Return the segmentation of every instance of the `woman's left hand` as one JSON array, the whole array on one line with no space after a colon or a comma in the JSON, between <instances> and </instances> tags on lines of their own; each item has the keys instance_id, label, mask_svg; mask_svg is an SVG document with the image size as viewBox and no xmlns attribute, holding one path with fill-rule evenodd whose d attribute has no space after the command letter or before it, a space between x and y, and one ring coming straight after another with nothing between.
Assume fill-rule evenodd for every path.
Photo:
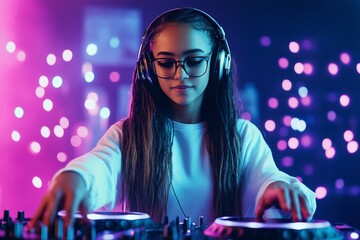
<instances>
[{"instance_id":1,"label":"woman's left hand","mask_svg":"<svg viewBox=\"0 0 360 240\"><path fill-rule=\"evenodd\" d=\"M307 205L305 197L300 190L291 185L281 181L277 181L272 183L268 186L259 200L256 209L256 220L262 221L265 210L273 206L274 206L285 212L290 213L293 221L305 221L309 220L310 216L309 208Z\"/></svg>"}]
</instances>

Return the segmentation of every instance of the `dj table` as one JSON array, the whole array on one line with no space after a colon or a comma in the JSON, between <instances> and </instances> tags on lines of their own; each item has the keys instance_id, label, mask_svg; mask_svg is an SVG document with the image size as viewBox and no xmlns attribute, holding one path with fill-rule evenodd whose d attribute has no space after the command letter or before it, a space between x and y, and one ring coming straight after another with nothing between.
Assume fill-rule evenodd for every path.
<instances>
[{"instance_id":1,"label":"dj table","mask_svg":"<svg viewBox=\"0 0 360 240\"><path fill-rule=\"evenodd\" d=\"M356 229L345 224L333 224L324 220L314 220L310 222L293 222L283 219L273 219L262 222L257 222L253 219L230 216L217 218L215 221L208 225L204 223L204 219L200 216L196 224L191 217L185 218L181 221L177 218L169 222L167 218L161 223L155 223L146 213L130 212L96 212L88 214L89 221L84 221L80 215L76 213L74 226L65 231L63 225L63 218L66 212L60 211L54 225L48 228L45 224L38 223L37 228L26 231L24 227L29 220L25 215L23 211L19 211L16 218L11 218L9 210L5 210L0 224L0 239L39 239L43 240L50 239L87 239L91 240L100 239L223 239L280 240L306 240L311 239L342 240L349 240L360 239L360 232Z\"/></svg>"}]
</instances>

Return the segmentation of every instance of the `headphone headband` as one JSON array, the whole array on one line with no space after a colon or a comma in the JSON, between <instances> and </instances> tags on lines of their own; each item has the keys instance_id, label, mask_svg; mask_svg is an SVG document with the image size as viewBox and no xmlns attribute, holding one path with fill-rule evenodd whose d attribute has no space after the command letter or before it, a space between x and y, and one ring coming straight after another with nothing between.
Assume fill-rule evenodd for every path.
<instances>
[{"instance_id":1,"label":"headphone headband","mask_svg":"<svg viewBox=\"0 0 360 240\"><path fill-rule=\"evenodd\" d=\"M217 21L207 13L199 9L186 7L187 8L175 8L167 11L161 14L154 19L146 29L142 37L142 41L139 50L138 55L137 72L137 76L142 79L146 79L152 82L149 72L152 69L149 65L149 59L147 59L149 54L145 52L146 48L148 47L150 34L155 26L156 27L160 24L159 22L163 17L172 13L184 10L190 10L195 12L204 17L213 27L215 31L215 34L220 42L217 44L217 49L215 58L212 62L219 80L229 73L230 69L231 61L231 52L225 37L225 33L223 29Z\"/></svg>"}]
</instances>

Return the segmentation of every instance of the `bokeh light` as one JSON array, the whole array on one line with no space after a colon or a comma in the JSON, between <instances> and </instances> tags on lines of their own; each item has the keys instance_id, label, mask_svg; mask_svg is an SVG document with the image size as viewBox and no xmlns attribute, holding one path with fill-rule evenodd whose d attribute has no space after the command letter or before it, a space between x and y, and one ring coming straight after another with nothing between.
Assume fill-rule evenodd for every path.
<instances>
[{"instance_id":1,"label":"bokeh light","mask_svg":"<svg viewBox=\"0 0 360 240\"><path fill-rule=\"evenodd\" d=\"M54 88L59 88L61 87L63 83L63 79L59 76L55 76L52 80L52 84Z\"/></svg>"},{"instance_id":2,"label":"bokeh light","mask_svg":"<svg viewBox=\"0 0 360 240\"><path fill-rule=\"evenodd\" d=\"M307 75L309 75L313 74L314 70L314 68L312 64L308 63L304 63L304 68L303 72Z\"/></svg>"},{"instance_id":3,"label":"bokeh light","mask_svg":"<svg viewBox=\"0 0 360 240\"><path fill-rule=\"evenodd\" d=\"M358 150L359 145L357 141L351 141L347 143L347 149L349 153L356 153Z\"/></svg>"},{"instance_id":4,"label":"bokeh light","mask_svg":"<svg viewBox=\"0 0 360 240\"><path fill-rule=\"evenodd\" d=\"M67 154L63 152L59 152L57 155L57 160L60 162L66 162L67 160Z\"/></svg>"},{"instance_id":5,"label":"bokeh light","mask_svg":"<svg viewBox=\"0 0 360 240\"><path fill-rule=\"evenodd\" d=\"M297 42L293 41L289 43L289 50L293 53L298 53L300 49L300 46Z\"/></svg>"},{"instance_id":6,"label":"bokeh light","mask_svg":"<svg viewBox=\"0 0 360 240\"><path fill-rule=\"evenodd\" d=\"M90 83L94 81L95 77L95 76L94 72L90 71L89 71L84 74L84 78L87 83Z\"/></svg>"},{"instance_id":7,"label":"bokeh light","mask_svg":"<svg viewBox=\"0 0 360 240\"><path fill-rule=\"evenodd\" d=\"M51 65L55 65L56 61L56 56L53 54L48 54L46 61L48 65L53 66Z\"/></svg>"},{"instance_id":8,"label":"bokeh light","mask_svg":"<svg viewBox=\"0 0 360 240\"><path fill-rule=\"evenodd\" d=\"M118 82L120 80L120 76L119 72L115 71L112 71L109 76L110 81L116 83L114 82Z\"/></svg>"},{"instance_id":9,"label":"bokeh light","mask_svg":"<svg viewBox=\"0 0 360 240\"><path fill-rule=\"evenodd\" d=\"M332 111L330 111L327 113L327 117L329 121L335 121L337 116L336 112Z\"/></svg>"},{"instance_id":10,"label":"bokeh light","mask_svg":"<svg viewBox=\"0 0 360 240\"><path fill-rule=\"evenodd\" d=\"M273 109L279 108L278 107L279 103L277 99L275 98L270 98L268 101L268 106Z\"/></svg>"},{"instance_id":11,"label":"bokeh light","mask_svg":"<svg viewBox=\"0 0 360 240\"><path fill-rule=\"evenodd\" d=\"M288 68L289 64L289 63L288 59L287 59L283 57L284 58L280 58L278 61L278 64L280 68L284 69Z\"/></svg>"},{"instance_id":12,"label":"bokeh light","mask_svg":"<svg viewBox=\"0 0 360 240\"><path fill-rule=\"evenodd\" d=\"M44 110L49 112L50 111L53 109L53 102L49 99L45 99L43 102L43 108Z\"/></svg>"},{"instance_id":13,"label":"bokeh light","mask_svg":"<svg viewBox=\"0 0 360 240\"><path fill-rule=\"evenodd\" d=\"M66 117L61 117L59 122L61 127L65 129L67 129L69 127L70 123L69 119Z\"/></svg>"},{"instance_id":14,"label":"bokeh light","mask_svg":"<svg viewBox=\"0 0 360 240\"><path fill-rule=\"evenodd\" d=\"M86 49L86 53L90 56L93 56L97 53L98 49L97 45L92 43L88 44L88 45Z\"/></svg>"},{"instance_id":15,"label":"bokeh light","mask_svg":"<svg viewBox=\"0 0 360 240\"><path fill-rule=\"evenodd\" d=\"M35 206L36 197L41 195L50 182L53 173L72 159L84 153L92 147L110 125L127 114L131 80L141 42L142 26L142 11L138 5L140 29L130 27L116 26L128 14L116 14L116 20L109 21L111 28L105 24L112 15L108 14L98 16L99 25L93 23L88 30L83 24L87 21L86 15L92 11L86 11L78 16L70 13L75 8L55 9L56 17L45 18L48 7L58 7L67 1L56 4L26 4L26 13L13 9L17 17L11 22L2 11L7 5L0 7L0 33L0 92L6 101L0 102L2 147L8 155L3 157L0 187L0 207L9 205L8 191L9 181L6 174L19 174L24 180L24 186L30 186L32 192L16 193L21 202L21 194L31 195L33 203L20 203ZM306 183L310 189L315 190L318 200L328 197L327 201L318 201L319 209L330 202L330 197L341 198L344 203L349 199L357 199L360 195L360 185L356 180L356 173L359 157L359 123L358 96L360 69L359 54L356 38L347 38L346 42L339 41L345 34L337 34L338 28L320 28L318 24L306 24L306 31L301 31L305 26L303 21L298 21L301 27L291 24L286 28L286 20L281 35L277 29L256 28L260 31L250 31L248 35L240 33L234 37L229 34L230 41L235 43L238 36L245 37L240 41L260 40L247 46L249 55L243 60L256 67L247 69L252 75L248 76L246 71L240 72L240 83L254 83L255 92L248 101L247 95L239 95L243 99L244 111L240 114L242 118L254 122L264 134L273 152L274 158L282 169ZM340 17L343 12L348 15L349 11L338 11L339 18L332 18L336 24L345 19ZM349 37L358 26L342 22L350 31ZM115 3L108 10L119 10L121 4ZM230 47L234 56L239 56L239 49ZM130 34L135 36L136 41L127 41ZM17 160L18 153L22 155L26 162ZM35 18L37 25L31 28ZM31 17L32 12L41 14ZM99 6L90 6L94 11ZM21 167L12 167L21 162ZM106 11L101 7L101 14ZM251 23L256 27L257 21Z\"/></svg>"},{"instance_id":16,"label":"bokeh light","mask_svg":"<svg viewBox=\"0 0 360 240\"><path fill-rule=\"evenodd\" d=\"M19 142L21 138L21 136L19 132L15 130L13 130L11 134L11 137L14 142Z\"/></svg>"},{"instance_id":17,"label":"bokeh light","mask_svg":"<svg viewBox=\"0 0 360 240\"><path fill-rule=\"evenodd\" d=\"M292 87L292 82L288 79L284 79L282 82L282 86L283 90L288 91L290 91Z\"/></svg>"},{"instance_id":18,"label":"bokeh light","mask_svg":"<svg viewBox=\"0 0 360 240\"><path fill-rule=\"evenodd\" d=\"M63 51L62 56L63 60L66 62L70 62L73 58L73 52L71 50L67 49Z\"/></svg>"},{"instance_id":19,"label":"bokeh light","mask_svg":"<svg viewBox=\"0 0 360 240\"><path fill-rule=\"evenodd\" d=\"M49 81L48 77L47 77L43 75L42 74L39 78L39 84L42 88L46 88L48 86L49 82Z\"/></svg>"},{"instance_id":20,"label":"bokeh light","mask_svg":"<svg viewBox=\"0 0 360 240\"><path fill-rule=\"evenodd\" d=\"M344 180L340 178L336 180L335 183L335 187L338 189L343 189L344 187Z\"/></svg>"},{"instance_id":21,"label":"bokeh light","mask_svg":"<svg viewBox=\"0 0 360 240\"><path fill-rule=\"evenodd\" d=\"M341 106L346 107L350 104L350 99L348 95L341 95L339 101L341 105Z\"/></svg>"},{"instance_id":22,"label":"bokeh light","mask_svg":"<svg viewBox=\"0 0 360 240\"><path fill-rule=\"evenodd\" d=\"M354 133L350 130L346 130L343 135L344 140L347 142L349 142L353 140L354 138Z\"/></svg>"},{"instance_id":23,"label":"bokeh light","mask_svg":"<svg viewBox=\"0 0 360 240\"><path fill-rule=\"evenodd\" d=\"M63 137L64 135L64 129L59 125L55 125L53 131L55 136L59 138Z\"/></svg>"},{"instance_id":24,"label":"bokeh light","mask_svg":"<svg viewBox=\"0 0 360 240\"><path fill-rule=\"evenodd\" d=\"M338 65L334 63L330 63L328 66L328 70L331 75L335 75L338 74L339 70L339 69Z\"/></svg>"},{"instance_id":25,"label":"bokeh light","mask_svg":"<svg viewBox=\"0 0 360 240\"><path fill-rule=\"evenodd\" d=\"M326 197L327 195L327 189L325 187L321 186L320 186L318 187L317 187L315 191L316 197L318 199L322 199Z\"/></svg>"},{"instance_id":26,"label":"bokeh light","mask_svg":"<svg viewBox=\"0 0 360 240\"><path fill-rule=\"evenodd\" d=\"M288 103L289 107L294 109L298 107L299 105L299 100L295 97L291 97L288 99Z\"/></svg>"},{"instance_id":27,"label":"bokeh light","mask_svg":"<svg viewBox=\"0 0 360 240\"><path fill-rule=\"evenodd\" d=\"M336 151L334 147L331 147L325 150L325 154L328 159L330 159L334 158L334 157L336 153Z\"/></svg>"},{"instance_id":28,"label":"bokeh light","mask_svg":"<svg viewBox=\"0 0 360 240\"><path fill-rule=\"evenodd\" d=\"M104 119L108 119L110 116L111 111L110 110L108 107L104 107L100 109L100 113L99 113L101 118Z\"/></svg>"},{"instance_id":29,"label":"bokeh light","mask_svg":"<svg viewBox=\"0 0 360 240\"><path fill-rule=\"evenodd\" d=\"M326 150L332 147L332 140L330 138L326 138L322 140L322 146L324 150Z\"/></svg>"},{"instance_id":30,"label":"bokeh light","mask_svg":"<svg viewBox=\"0 0 360 240\"><path fill-rule=\"evenodd\" d=\"M41 134L44 138L49 138L51 133L50 129L48 129L50 128L46 126L42 126L40 130Z\"/></svg>"},{"instance_id":31,"label":"bokeh light","mask_svg":"<svg viewBox=\"0 0 360 240\"><path fill-rule=\"evenodd\" d=\"M44 97L45 95L45 89L41 87L37 87L35 91L35 95L40 99Z\"/></svg>"},{"instance_id":32,"label":"bokeh light","mask_svg":"<svg viewBox=\"0 0 360 240\"><path fill-rule=\"evenodd\" d=\"M81 137L81 138L85 138L87 137L89 132L87 128L85 126L81 126L77 128L77 135Z\"/></svg>"},{"instance_id":33,"label":"bokeh light","mask_svg":"<svg viewBox=\"0 0 360 240\"><path fill-rule=\"evenodd\" d=\"M348 65L350 63L351 59L349 54L344 52L340 54L340 59L343 64Z\"/></svg>"},{"instance_id":34,"label":"bokeh light","mask_svg":"<svg viewBox=\"0 0 360 240\"><path fill-rule=\"evenodd\" d=\"M42 181L40 177L36 176L34 178L33 176L32 183L35 188L41 188L42 186Z\"/></svg>"},{"instance_id":35,"label":"bokeh light","mask_svg":"<svg viewBox=\"0 0 360 240\"><path fill-rule=\"evenodd\" d=\"M270 132L274 131L276 127L276 123L272 120L266 120L264 126L265 124L265 129L269 132Z\"/></svg>"},{"instance_id":36,"label":"bokeh light","mask_svg":"<svg viewBox=\"0 0 360 240\"><path fill-rule=\"evenodd\" d=\"M260 44L265 47L267 47L271 45L271 38L268 36L262 36L260 39Z\"/></svg>"},{"instance_id":37,"label":"bokeh light","mask_svg":"<svg viewBox=\"0 0 360 240\"><path fill-rule=\"evenodd\" d=\"M30 146L30 151L35 154L39 153L41 150L41 146L39 142L33 141L31 142L29 148Z\"/></svg>"},{"instance_id":38,"label":"bokeh light","mask_svg":"<svg viewBox=\"0 0 360 240\"><path fill-rule=\"evenodd\" d=\"M6 45L6 50L10 53L14 53L16 50L16 46L15 42L11 41L9 41Z\"/></svg>"},{"instance_id":39,"label":"bokeh light","mask_svg":"<svg viewBox=\"0 0 360 240\"><path fill-rule=\"evenodd\" d=\"M297 138L293 137L291 137L288 141L288 147L291 149L297 149L299 145L299 140Z\"/></svg>"},{"instance_id":40,"label":"bokeh light","mask_svg":"<svg viewBox=\"0 0 360 240\"><path fill-rule=\"evenodd\" d=\"M15 116L18 118L22 118L24 115L24 111L22 107L16 107L14 111Z\"/></svg>"},{"instance_id":41,"label":"bokeh light","mask_svg":"<svg viewBox=\"0 0 360 240\"><path fill-rule=\"evenodd\" d=\"M26 59L26 53L23 51L19 51L16 55L17 58L19 62L24 62Z\"/></svg>"},{"instance_id":42,"label":"bokeh light","mask_svg":"<svg viewBox=\"0 0 360 240\"><path fill-rule=\"evenodd\" d=\"M304 71L304 64L300 62L298 62L294 65L294 69L295 73L300 74L302 74Z\"/></svg>"}]
</instances>

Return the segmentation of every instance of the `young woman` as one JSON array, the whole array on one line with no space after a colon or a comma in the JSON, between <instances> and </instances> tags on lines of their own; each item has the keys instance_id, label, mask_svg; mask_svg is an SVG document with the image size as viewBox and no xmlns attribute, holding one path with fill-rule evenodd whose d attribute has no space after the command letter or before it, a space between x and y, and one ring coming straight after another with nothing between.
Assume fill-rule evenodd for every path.
<instances>
[{"instance_id":1,"label":"young woman","mask_svg":"<svg viewBox=\"0 0 360 240\"><path fill-rule=\"evenodd\" d=\"M267 217L289 216L295 221L309 220L313 215L316 207L315 194L295 178L279 171L275 164L270 150L258 129L250 122L238 118L235 99L237 89L232 74L231 54L222 29L214 19L204 12L190 8L182 8L168 11L156 18L145 32L139 54L139 59L134 73L132 91L133 97L129 116L112 125L92 151L72 161L55 175L51 189L44 197L35 215L29 224L31 228L39 219L50 225L59 210L63 209L70 213L65 220L67 224L71 223L73 213L78 210L85 216L87 212L101 208L116 211L134 211L148 213L156 222L161 222L165 215L171 218L184 215L193 217L204 216L205 222L210 223L218 216L233 215L262 219L265 212Z\"/></svg>"}]
</instances>

